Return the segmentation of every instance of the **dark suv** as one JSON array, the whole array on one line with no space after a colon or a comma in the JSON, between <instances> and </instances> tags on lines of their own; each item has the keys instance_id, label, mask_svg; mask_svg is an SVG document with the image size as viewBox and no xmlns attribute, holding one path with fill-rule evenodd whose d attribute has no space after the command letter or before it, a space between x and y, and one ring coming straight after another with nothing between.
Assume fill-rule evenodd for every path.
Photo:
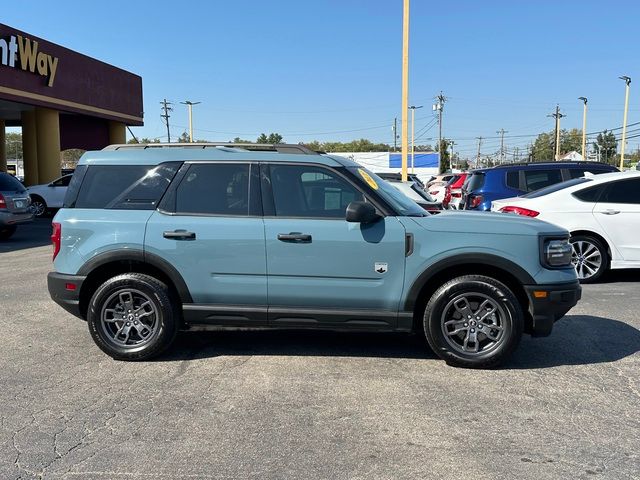
<instances>
[{"instance_id":1,"label":"dark suv","mask_svg":"<svg viewBox=\"0 0 640 480\"><path fill-rule=\"evenodd\" d=\"M465 183L462 190L462 198L459 209L490 211L492 201L517 196L567 180L582 177L585 173L598 174L619 171L613 166L597 162L576 161L572 162L546 162L511 164L474 170Z\"/></svg>"}]
</instances>

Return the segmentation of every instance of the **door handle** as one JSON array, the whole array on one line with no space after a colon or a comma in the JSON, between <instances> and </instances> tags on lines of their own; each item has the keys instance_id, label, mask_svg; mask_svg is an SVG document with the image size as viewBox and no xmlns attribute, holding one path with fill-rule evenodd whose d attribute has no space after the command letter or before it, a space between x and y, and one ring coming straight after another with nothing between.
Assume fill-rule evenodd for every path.
<instances>
[{"instance_id":1,"label":"door handle","mask_svg":"<svg viewBox=\"0 0 640 480\"><path fill-rule=\"evenodd\" d=\"M309 234L304 234L297 232L292 232L288 234L278 234L277 239L284 242L299 243L311 243L313 237Z\"/></svg>"},{"instance_id":2,"label":"door handle","mask_svg":"<svg viewBox=\"0 0 640 480\"><path fill-rule=\"evenodd\" d=\"M175 230L173 231L167 231L163 232L163 237L168 239L179 240L195 240L197 235L193 232L191 232L184 230Z\"/></svg>"},{"instance_id":3,"label":"door handle","mask_svg":"<svg viewBox=\"0 0 640 480\"><path fill-rule=\"evenodd\" d=\"M601 212L600 213L607 215L615 215L620 213L620 211L618 210L608 209Z\"/></svg>"}]
</instances>

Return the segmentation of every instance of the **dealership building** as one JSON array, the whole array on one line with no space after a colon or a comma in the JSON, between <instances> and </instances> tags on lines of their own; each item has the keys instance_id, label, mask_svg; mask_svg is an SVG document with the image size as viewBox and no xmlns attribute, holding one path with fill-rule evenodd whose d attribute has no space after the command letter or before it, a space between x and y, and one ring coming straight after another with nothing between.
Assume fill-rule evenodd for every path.
<instances>
[{"instance_id":1,"label":"dealership building","mask_svg":"<svg viewBox=\"0 0 640 480\"><path fill-rule=\"evenodd\" d=\"M111 143L126 143L126 126L143 126L142 81L141 77L0 23L0 171L7 171L6 127L21 127L22 134L25 183L29 185L48 182L60 176L61 151L73 148L88 150L100 149Z\"/></svg>"}]
</instances>

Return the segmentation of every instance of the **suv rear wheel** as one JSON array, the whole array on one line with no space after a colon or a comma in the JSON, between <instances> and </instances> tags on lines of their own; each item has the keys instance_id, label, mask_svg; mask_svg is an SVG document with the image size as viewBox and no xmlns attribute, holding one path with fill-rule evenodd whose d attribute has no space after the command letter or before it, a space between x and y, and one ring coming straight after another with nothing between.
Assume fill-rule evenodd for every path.
<instances>
[{"instance_id":1,"label":"suv rear wheel","mask_svg":"<svg viewBox=\"0 0 640 480\"><path fill-rule=\"evenodd\" d=\"M440 287L429 300L424 315L424 328L428 343L435 353L452 366L475 368L489 368L498 366L511 354L518 344L522 335L524 323L522 310L516 297L506 285L490 277L475 275L470 275L452 279Z\"/></svg>"},{"instance_id":2,"label":"suv rear wheel","mask_svg":"<svg viewBox=\"0 0 640 480\"><path fill-rule=\"evenodd\" d=\"M90 301L87 318L90 332L97 346L107 354L117 360L146 360L158 355L168 348L175 338L179 325L179 318L176 305L172 304L167 286L151 276L134 273L127 273L109 279L97 290Z\"/></svg>"}]
</instances>

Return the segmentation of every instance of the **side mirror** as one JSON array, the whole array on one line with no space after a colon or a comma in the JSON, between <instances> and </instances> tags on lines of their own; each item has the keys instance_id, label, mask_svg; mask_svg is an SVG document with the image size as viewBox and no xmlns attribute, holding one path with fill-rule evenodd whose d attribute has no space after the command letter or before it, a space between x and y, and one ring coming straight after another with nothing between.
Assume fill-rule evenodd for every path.
<instances>
[{"instance_id":1,"label":"side mirror","mask_svg":"<svg viewBox=\"0 0 640 480\"><path fill-rule=\"evenodd\" d=\"M375 207L370 203L359 201L354 201L349 204L346 209L346 222L361 223L365 224L374 222L382 217L376 213Z\"/></svg>"}]
</instances>

